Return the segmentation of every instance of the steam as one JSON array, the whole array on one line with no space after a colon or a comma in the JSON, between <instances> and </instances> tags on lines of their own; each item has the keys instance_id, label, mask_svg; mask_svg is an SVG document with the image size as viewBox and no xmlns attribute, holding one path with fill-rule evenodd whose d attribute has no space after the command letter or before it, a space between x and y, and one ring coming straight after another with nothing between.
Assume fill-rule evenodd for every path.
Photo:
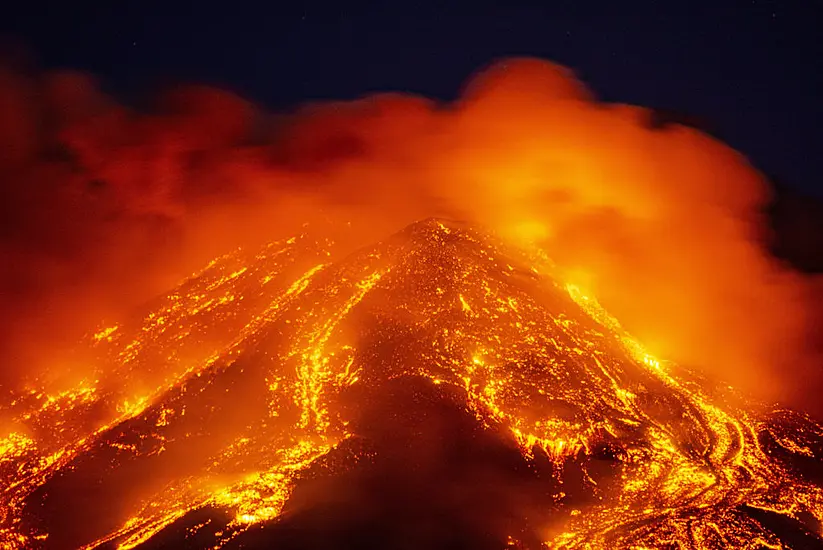
<instances>
[{"instance_id":1,"label":"steam","mask_svg":"<svg viewBox=\"0 0 823 550\"><path fill-rule=\"evenodd\" d=\"M517 243L533 242L544 248L571 280L591 290L655 355L705 369L712 375L769 398L787 398L802 392L803 378L785 376L785 371L812 373L807 337L811 281L771 258L764 247L769 234L761 212L770 199L768 185L740 154L706 135L684 127L653 129L650 113L641 108L600 103L567 69L540 60L503 60L472 78L459 101L445 105L410 96L380 95L353 102L310 105L278 118L227 92L201 87L181 87L161 96L149 112L138 112L105 95L90 76L74 72L32 73L7 68L0 71L0 167L2 178L1 282L5 302L2 321L3 384L56 368L62 349L104 316L114 316L168 287L213 256L237 245L258 243L289 234L306 221L331 218L356 224L364 245L424 216L445 215L483 224Z\"/></svg>"}]
</instances>

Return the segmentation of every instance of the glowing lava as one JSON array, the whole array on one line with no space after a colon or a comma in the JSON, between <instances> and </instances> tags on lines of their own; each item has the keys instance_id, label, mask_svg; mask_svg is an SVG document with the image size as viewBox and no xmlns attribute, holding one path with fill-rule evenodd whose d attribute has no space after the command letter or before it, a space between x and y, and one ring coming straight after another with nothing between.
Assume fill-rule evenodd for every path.
<instances>
[{"instance_id":1,"label":"glowing lava","mask_svg":"<svg viewBox=\"0 0 823 550\"><path fill-rule=\"evenodd\" d=\"M691 372L653 357L579 287L561 282L541 255L509 249L488 234L455 223L430 220L413 225L383 242L338 259L331 241L307 233L252 254L240 251L219 258L132 319L100 327L83 348L98 357L100 375L58 394L36 387L4 404L2 413L8 427L0 444L0 475L3 481L0 544L10 548L134 548L148 542L171 547L238 547L257 528L272 526L288 517L291 497L323 473L342 474L361 464L377 464L395 426L428 418L429 409L395 411L381 420L366 413L376 396L393 394L398 383L414 389L414 396L454 404L480 434L490 434L517 456L537 497L512 512L511 532L498 533L501 546L567 548L647 548L792 547L819 543L823 498L821 489L823 430L804 416L782 410L763 418L735 405L729 395L705 385Z\"/></svg>"}]
</instances>

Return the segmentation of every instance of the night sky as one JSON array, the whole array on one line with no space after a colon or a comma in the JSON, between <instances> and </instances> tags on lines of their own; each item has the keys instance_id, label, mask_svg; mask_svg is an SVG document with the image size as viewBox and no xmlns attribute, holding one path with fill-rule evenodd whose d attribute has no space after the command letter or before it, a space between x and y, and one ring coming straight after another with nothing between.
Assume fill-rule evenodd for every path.
<instances>
[{"instance_id":1,"label":"night sky","mask_svg":"<svg viewBox=\"0 0 823 550\"><path fill-rule=\"evenodd\" d=\"M152 5L146 2L99 2L99 8L84 8L82 2L25 2L4 10L0 30L16 44L24 44L41 66L81 68L99 76L104 87L126 101L140 101L159 86L181 81L195 81L227 88L276 110L320 98L348 99L376 91L406 91L444 99L454 99L467 76L499 56L537 55L571 67L603 99L678 111L705 120L714 133L746 154L758 168L803 191L823 197L823 154L823 4L820 0L732 1L588 2L582 1L485 4L481 2L426 3L417 2L341 3L220 2L212 1Z\"/></svg>"}]
</instances>

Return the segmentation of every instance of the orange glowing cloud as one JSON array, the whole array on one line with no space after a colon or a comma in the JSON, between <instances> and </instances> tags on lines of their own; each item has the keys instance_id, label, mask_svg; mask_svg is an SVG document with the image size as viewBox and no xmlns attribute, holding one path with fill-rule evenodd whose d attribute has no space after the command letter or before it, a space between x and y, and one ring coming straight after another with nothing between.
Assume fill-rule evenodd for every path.
<instances>
[{"instance_id":1,"label":"orange glowing cloud","mask_svg":"<svg viewBox=\"0 0 823 550\"><path fill-rule=\"evenodd\" d=\"M451 216L487 226L517 244L542 247L564 273L589 287L624 325L659 356L707 368L711 373L755 391L778 387L780 397L797 388L780 375L782 365L808 361L802 338L807 327L809 280L771 258L763 245L767 234L761 211L771 198L768 185L740 154L712 138L686 127L653 128L650 112L641 108L600 103L568 69L540 60L514 59L498 63L474 76L457 102L443 105L413 96L381 95L352 102L311 105L278 119L226 92L200 87L177 89L161 97L153 113L138 113L103 95L89 77L71 72L33 76L6 70L0 76L0 113L0 137L6 214L1 249L11 259L2 271L3 294L16 296L7 306L3 322L16 358L35 359L54 335L43 327L68 326L85 330L97 317L140 302L221 251L238 244L266 241L320 217L355 223L364 242L376 240L414 220L434 215Z\"/></svg>"}]
</instances>

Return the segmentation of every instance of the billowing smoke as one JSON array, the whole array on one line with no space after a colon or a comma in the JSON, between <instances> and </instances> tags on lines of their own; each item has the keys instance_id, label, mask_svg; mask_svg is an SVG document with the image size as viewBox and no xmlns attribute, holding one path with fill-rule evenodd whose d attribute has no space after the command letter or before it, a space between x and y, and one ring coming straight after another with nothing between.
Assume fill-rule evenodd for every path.
<instances>
[{"instance_id":1,"label":"billowing smoke","mask_svg":"<svg viewBox=\"0 0 823 550\"><path fill-rule=\"evenodd\" d=\"M540 60L503 60L473 78L458 101L447 105L404 95L380 95L353 102L310 105L277 117L227 92L203 87L179 87L159 97L150 109L138 112L111 99L87 74L0 70L0 172L2 179L0 246L4 257L0 279L3 297L3 383L59 367L60 350L102 317L113 316L159 292L218 253L241 244L261 242L289 233L306 221L327 217L356 224L365 243L424 216L443 215L480 223L517 242L537 242L573 281L591 290L655 355L706 368L712 375L755 391L778 390L765 396L784 398L805 384L785 371L811 373L806 338L810 282L769 256L765 246L770 236L761 214L771 196L766 182L739 153L698 131L680 126L654 128L650 112L640 108L600 103L567 69Z\"/></svg>"}]
</instances>

